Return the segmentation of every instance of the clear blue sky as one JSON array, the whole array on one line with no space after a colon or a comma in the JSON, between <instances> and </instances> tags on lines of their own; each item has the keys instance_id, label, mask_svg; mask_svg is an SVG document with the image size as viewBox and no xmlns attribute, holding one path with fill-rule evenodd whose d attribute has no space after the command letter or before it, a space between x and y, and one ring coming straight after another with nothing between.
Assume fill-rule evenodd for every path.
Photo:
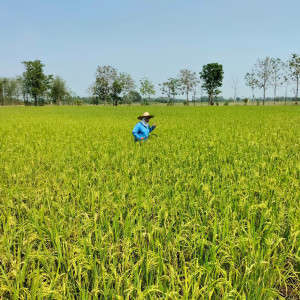
<instances>
[{"instance_id":1,"label":"clear blue sky","mask_svg":"<svg viewBox=\"0 0 300 300\"><path fill-rule=\"evenodd\" d=\"M232 96L231 77L239 75L239 87L238 96L251 96L251 91L244 84L244 74L249 71L257 60L270 56L287 60L293 52L300 54L300 0L281 1L277 0L116 0L105 1L101 0L34 0L0 0L0 77L19 75L24 71L21 61L40 59L45 65L45 74L61 75L66 81L68 86L79 96L87 95L86 89L93 83L97 66L110 65L121 71L131 74L138 84L141 77L147 77L157 86L157 96L161 95L157 84L179 74L180 69L186 68L198 73L204 64L215 62L223 64L225 75L221 94L226 97ZM257 97L262 94L257 91ZM268 95L273 95L270 90Z\"/></svg>"}]
</instances>

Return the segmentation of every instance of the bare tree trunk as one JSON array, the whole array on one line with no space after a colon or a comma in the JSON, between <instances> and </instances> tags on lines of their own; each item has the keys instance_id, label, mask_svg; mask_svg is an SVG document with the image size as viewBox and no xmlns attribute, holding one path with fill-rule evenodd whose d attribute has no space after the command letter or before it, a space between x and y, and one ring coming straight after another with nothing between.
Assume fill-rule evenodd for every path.
<instances>
[{"instance_id":1,"label":"bare tree trunk","mask_svg":"<svg viewBox=\"0 0 300 300\"><path fill-rule=\"evenodd\" d=\"M288 81L286 82L285 91L285 105L287 105L287 95L288 85Z\"/></svg>"},{"instance_id":2,"label":"bare tree trunk","mask_svg":"<svg viewBox=\"0 0 300 300\"><path fill-rule=\"evenodd\" d=\"M26 100L24 92L23 94L23 98L24 106L26 106Z\"/></svg>"},{"instance_id":3,"label":"bare tree trunk","mask_svg":"<svg viewBox=\"0 0 300 300\"><path fill-rule=\"evenodd\" d=\"M296 81L296 86L295 101L295 105L297 105L298 97L299 82L299 76L297 76Z\"/></svg>"},{"instance_id":4,"label":"bare tree trunk","mask_svg":"<svg viewBox=\"0 0 300 300\"><path fill-rule=\"evenodd\" d=\"M209 96L209 105L213 105L213 96L211 93Z\"/></svg>"},{"instance_id":5,"label":"bare tree trunk","mask_svg":"<svg viewBox=\"0 0 300 300\"><path fill-rule=\"evenodd\" d=\"M3 86L0 86L1 87L0 94L0 105L3 106L4 106L4 99L3 90Z\"/></svg>"},{"instance_id":6,"label":"bare tree trunk","mask_svg":"<svg viewBox=\"0 0 300 300\"><path fill-rule=\"evenodd\" d=\"M4 78L3 85L3 105L4 107L6 100L6 98L5 95L6 97L5 92L5 85L6 81Z\"/></svg>"},{"instance_id":7,"label":"bare tree trunk","mask_svg":"<svg viewBox=\"0 0 300 300\"><path fill-rule=\"evenodd\" d=\"M186 95L186 106L188 106L189 105L188 92L187 90Z\"/></svg>"},{"instance_id":8,"label":"bare tree trunk","mask_svg":"<svg viewBox=\"0 0 300 300\"><path fill-rule=\"evenodd\" d=\"M202 106L203 92L203 88L201 88L201 94L200 98L201 106Z\"/></svg>"},{"instance_id":9,"label":"bare tree trunk","mask_svg":"<svg viewBox=\"0 0 300 300\"><path fill-rule=\"evenodd\" d=\"M287 105L287 88L286 90L284 100L285 101L285 105Z\"/></svg>"},{"instance_id":10,"label":"bare tree trunk","mask_svg":"<svg viewBox=\"0 0 300 300\"><path fill-rule=\"evenodd\" d=\"M236 102L236 98L238 87L238 76L234 77L233 75L232 78L232 86L234 94L233 98L234 102Z\"/></svg>"},{"instance_id":11,"label":"bare tree trunk","mask_svg":"<svg viewBox=\"0 0 300 300\"><path fill-rule=\"evenodd\" d=\"M264 86L263 91L263 105L265 105L265 94L266 90Z\"/></svg>"}]
</instances>

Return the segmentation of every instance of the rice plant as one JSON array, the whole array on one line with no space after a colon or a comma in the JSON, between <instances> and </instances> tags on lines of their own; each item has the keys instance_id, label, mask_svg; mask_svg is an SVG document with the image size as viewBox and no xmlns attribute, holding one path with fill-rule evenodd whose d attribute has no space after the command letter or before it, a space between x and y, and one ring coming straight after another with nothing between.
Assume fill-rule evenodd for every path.
<instances>
[{"instance_id":1,"label":"rice plant","mask_svg":"<svg viewBox=\"0 0 300 300\"><path fill-rule=\"evenodd\" d=\"M300 295L300 211L299 207L300 193L300 107L226 107L147 107L155 116L157 137L141 144L133 142L131 131L142 111L140 107L20 107L0 108L0 299L299 299Z\"/></svg>"}]
</instances>

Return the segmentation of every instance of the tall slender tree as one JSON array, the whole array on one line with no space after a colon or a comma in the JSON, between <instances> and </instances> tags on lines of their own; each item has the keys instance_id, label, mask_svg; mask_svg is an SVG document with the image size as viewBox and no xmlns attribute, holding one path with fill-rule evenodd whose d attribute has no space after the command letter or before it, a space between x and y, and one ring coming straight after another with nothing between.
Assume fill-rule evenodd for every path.
<instances>
[{"instance_id":1,"label":"tall slender tree","mask_svg":"<svg viewBox=\"0 0 300 300\"><path fill-rule=\"evenodd\" d=\"M155 95L155 91L153 83L147 78L145 77L141 80L140 81L140 85L141 83L140 90L141 94L144 96L143 99L144 100L142 104L147 104L147 102L145 98L146 94L148 96L148 100L150 100L151 95Z\"/></svg>"},{"instance_id":2,"label":"tall slender tree","mask_svg":"<svg viewBox=\"0 0 300 300\"><path fill-rule=\"evenodd\" d=\"M202 107L202 101L203 99L204 89L202 85L203 81L200 77L199 83L200 87L200 102Z\"/></svg>"},{"instance_id":3,"label":"tall slender tree","mask_svg":"<svg viewBox=\"0 0 300 300\"><path fill-rule=\"evenodd\" d=\"M257 87L260 89L263 89L263 105L265 105L266 91L269 88L270 84L270 76L271 72L270 63L270 59L271 58L267 57L266 58L262 60L258 59L257 63L255 64L255 68L254 72L256 80Z\"/></svg>"},{"instance_id":4,"label":"tall slender tree","mask_svg":"<svg viewBox=\"0 0 300 300\"><path fill-rule=\"evenodd\" d=\"M258 84L255 75L254 71L252 70L251 74L250 72L246 73L245 77L246 85L251 88L252 92L252 106L255 99L255 93L254 95L255 88Z\"/></svg>"},{"instance_id":5,"label":"tall slender tree","mask_svg":"<svg viewBox=\"0 0 300 300\"><path fill-rule=\"evenodd\" d=\"M162 93L167 95L168 99L168 101L167 105L174 105L175 96L179 94L180 88L180 80L176 78L167 78L169 79L161 84L160 83Z\"/></svg>"},{"instance_id":6,"label":"tall slender tree","mask_svg":"<svg viewBox=\"0 0 300 300\"><path fill-rule=\"evenodd\" d=\"M284 67L283 82L285 92L284 99L285 105L287 105L287 97L288 89L291 83L290 72L289 66L289 62L288 61L284 63Z\"/></svg>"},{"instance_id":7,"label":"tall slender tree","mask_svg":"<svg viewBox=\"0 0 300 300\"><path fill-rule=\"evenodd\" d=\"M272 86L274 94L274 104L275 106L277 88L283 84L284 82L284 73L283 75L284 69L284 64L281 60L280 58L271 58L270 61L270 78L269 76L270 85Z\"/></svg>"},{"instance_id":8,"label":"tall slender tree","mask_svg":"<svg viewBox=\"0 0 300 300\"><path fill-rule=\"evenodd\" d=\"M122 92L123 88L123 84L118 76L113 83L112 86L110 94L113 104L113 106L118 106L118 104L121 99L120 95Z\"/></svg>"},{"instance_id":9,"label":"tall slender tree","mask_svg":"<svg viewBox=\"0 0 300 300\"><path fill-rule=\"evenodd\" d=\"M3 106L6 104L6 88L8 79L6 78L0 78L0 105Z\"/></svg>"},{"instance_id":10,"label":"tall slender tree","mask_svg":"<svg viewBox=\"0 0 300 300\"><path fill-rule=\"evenodd\" d=\"M18 84L18 88L19 92L18 93L21 99L20 100L22 99L25 106L28 106L29 104L27 100L28 96L28 92L26 91L26 87L24 81L24 79L22 75L20 75L16 77L16 80Z\"/></svg>"},{"instance_id":11,"label":"tall slender tree","mask_svg":"<svg viewBox=\"0 0 300 300\"><path fill-rule=\"evenodd\" d=\"M196 94L197 92L196 87L193 91L193 101L195 107L196 105Z\"/></svg>"},{"instance_id":12,"label":"tall slender tree","mask_svg":"<svg viewBox=\"0 0 300 300\"><path fill-rule=\"evenodd\" d=\"M233 100L235 103L236 99L238 88L239 79L238 76L233 76L232 74L231 88L232 86L233 92Z\"/></svg>"},{"instance_id":13,"label":"tall slender tree","mask_svg":"<svg viewBox=\"0 0 300 300\"><path fill-rule=\"evenodd\" d=\"M121 85L123 96L122 101L123 99L123 103L130 104L131 104L132 100L132 93L131 93L136 87L135 81L132 78L130 74L126 73L121 73L119 74L119 78L118 80L120 85Z\"/></svg>"},{"instance_id":14,"label":"tall slender tree","mask_svg":"<svg viewBox=\"0 0 300 300\"><path fill-rule=\"evenodd\" d=\"M181 87L182 92L186 95L186 100L185 104L188 105L189 105L189 93L192 92L196 85L197 85L198 81L196 77L196 73L186 69L182 69L184 70L180 70L180 74L179 76Z\"/></svg>"},{"instance_id":15,"label":"tall slender tree","mask_svg":"<svg viewBox=\"0 0 300 300\"><path fill-rule=\"evenodd\" d=\"M300 56L297 54L292 54L292 56L288 63L289 65L290 76L291 80L295 85L295 103L297 106L299 86L300 78Z\"/></svg>"}]
</instances>

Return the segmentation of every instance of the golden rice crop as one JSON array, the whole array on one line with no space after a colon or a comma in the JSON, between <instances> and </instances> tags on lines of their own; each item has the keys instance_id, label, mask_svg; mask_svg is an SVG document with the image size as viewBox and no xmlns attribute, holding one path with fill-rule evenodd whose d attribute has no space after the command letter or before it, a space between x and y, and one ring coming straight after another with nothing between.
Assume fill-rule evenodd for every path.
<instances>
[{"instance_id":1,"label":"golden rice crop","mask_svg":"<svg viewBox=\"0 0 300 300\"><path fill-rule=\"evenodd\" d=\"M300 299L300 263L299 259L300 215L299 205L300 195L300 107L147 107L155 116L157 138L153 137L146 143L134 143L131 131L143 109L138 107L11 107L0 109L0 299L76 299Z\"/></svg>"}]
</instances>

